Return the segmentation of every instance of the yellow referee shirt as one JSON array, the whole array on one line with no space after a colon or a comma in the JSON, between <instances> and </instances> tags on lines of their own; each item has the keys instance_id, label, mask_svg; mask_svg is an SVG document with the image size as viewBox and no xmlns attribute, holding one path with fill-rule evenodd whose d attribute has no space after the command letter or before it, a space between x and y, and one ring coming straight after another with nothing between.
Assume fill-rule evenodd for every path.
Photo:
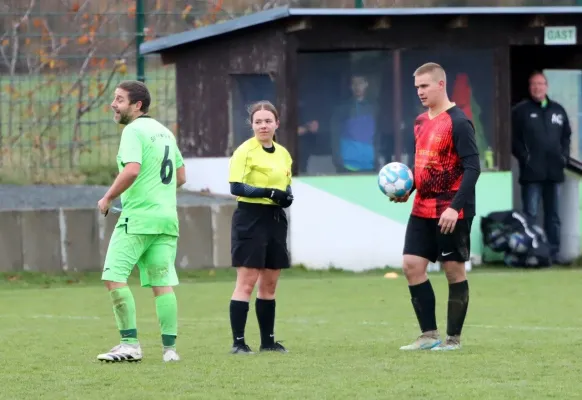
<instances>
[{"instance_id":1,"label":"yellow referee shirt","mask_svg":"<svg viewBox=\"0 0 582 400\"><path fill-rule=\"evenodd\" d=\"M291 183L291 172L292 160L288 151L281 145L274 143L275 151L271 153L267 152L256 138L252 137L244 142L236 149L229 162L229 183L237 182L260 188L266 188L277 189L285 191ZM271 199L263 198L251 198L238 196L236 200L245 202L272 205L276 204Z\"/></svg>"}]
</instances>

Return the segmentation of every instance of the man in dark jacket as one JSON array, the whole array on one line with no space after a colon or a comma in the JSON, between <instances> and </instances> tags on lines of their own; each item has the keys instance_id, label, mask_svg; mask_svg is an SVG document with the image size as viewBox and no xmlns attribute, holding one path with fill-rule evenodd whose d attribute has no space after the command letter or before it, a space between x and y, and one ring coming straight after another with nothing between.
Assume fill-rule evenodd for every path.
<instances>
[{"instance_id":1,"label":"man in dark jacket","mask_svg":"<svg viewBox=\"0 0 582 400\"><path fill-rule=\"evenodd\" d=\"M519 180L521 187L522 201L524 213L529 217L532 223L536 221L540 198L543 202L544 216L544 227L551 249L554 262L560 249L560 221L558 209L559 184L564 181L565 177L564 171L569 159L571 132L570 124L565 110L560 104L548 98L547 93L548 86L546 77L540 72L534 72L529 79L529 86L530 98L519 103L512 109L512 152L519 163Z\"/></svg>"}]
</instances>

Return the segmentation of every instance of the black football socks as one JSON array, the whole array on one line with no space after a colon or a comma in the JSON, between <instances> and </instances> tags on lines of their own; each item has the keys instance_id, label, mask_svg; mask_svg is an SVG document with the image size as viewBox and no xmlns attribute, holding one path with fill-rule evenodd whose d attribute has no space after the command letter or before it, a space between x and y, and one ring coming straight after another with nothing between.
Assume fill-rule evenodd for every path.
<instances>
[{"instance_id":1,"label":"black football socks","mask_svg":"<svg viewBox=\"0 0 582 400\"><path fill-rule=\"evenodd\" d=\"M272 347L274 344L274 335L275 313L276 303L275 299L268 300L257 298L255 304L256 314L260 330L261 342L261 347Z\"/></svg>"},{"instance_id":2,"label":"black football socks","mask_svg":"<svg viewBox=\"0 0 582 400\"><path fill-rule=\"evenodd\" d=\"M435 306L435 295L430 280L428 280L420 284L409 286L409 290L411 295L411 301L419 323L422 332L436 331L437 329Z\"/></svg>"},{"instance_id":3,"label":"black football socks","mask_svg":"<svg viewBox=\"0 0 582 400\"><path fill-rule=\"evenodd\" d=\"M233 337L233 345L244 345L245 341L244 337L247 318L249 307L249 303L244 301L231 300L230 305L230 320Z\"/></svg>"},{"instance_id":4,"label":"black football socks","mask_svg":"<svg viewBox=\"0 0 582 400\"><path fill-rule=\"evenodd\" d=\"M452 284L449 284L449 297L448 304L447 327L447 336L460 336L462 331L469 303L469 291L468 280Z\"/></svg>"}]
</instances>

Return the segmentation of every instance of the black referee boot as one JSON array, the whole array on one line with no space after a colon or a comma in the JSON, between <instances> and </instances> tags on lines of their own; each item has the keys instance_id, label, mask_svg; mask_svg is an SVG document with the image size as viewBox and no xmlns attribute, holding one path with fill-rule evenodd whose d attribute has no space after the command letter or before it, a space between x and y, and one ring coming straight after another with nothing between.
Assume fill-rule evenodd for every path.
<instances>
[{"instance_id":1,"label":"black referee boot","mask_svg":"<svg viewBox=\"0 0 582 400\"><path fill-rule=\"evenodd\" d=\"M244 343L234 343L230 352L232 354L254 354L254 353L248 345Z\"/></svg>"},{"instance_id":2,"label":"black referee boot","mask_svg":"<svg viewBox=\"0 0 582 400\"><path fill-rule=\"evenodd\" d=\"M268 351L273 352L288 353L287 349L279 342L273 342L275 343L264 346L262 344L259 351L264 352Z\"/></svg>"}]
</instances>

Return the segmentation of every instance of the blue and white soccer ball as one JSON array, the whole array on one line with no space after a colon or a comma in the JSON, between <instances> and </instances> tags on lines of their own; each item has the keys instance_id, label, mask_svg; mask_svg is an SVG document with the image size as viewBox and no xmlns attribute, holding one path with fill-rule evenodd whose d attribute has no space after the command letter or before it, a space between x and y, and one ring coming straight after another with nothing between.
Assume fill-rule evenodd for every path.
<instances>
[{"instance_id":1,"label":"blue and white soccer ball","mask_svg":"<svg viewBox=\"0 0 582 400\"><path fill-rule=\"evenodd\" d=\"M528 236L520 232L513 232L509 237L509 247L512 252L516 254L523 254L527 253L532 243L532 239Z\"/></svg>"},{"instance_id":2,"label":"blue and white soccer ball","mask_svg":"<svg viewBox=\"0 0 582 400\"><path fill-rule=\"evenodd\" d=\"M494 251L501 252L505 251L509 249L507 236L505 230L498 228L493 228L488 234L486 238L488 246Z\"/></svg>"},{"instance_id":3,"label":"blue and white soccer ball","mask_svg":"<svg viewBox=\"0 0 582 400\"><path fill-rule=\"evenodd\" d=\"M390 198L395 198L404 197L412 189L414 178L411 169L403 163L395 162L391 162L383 167L379 172L378 177L378 186L383 194Z\"/></svg>"}]
</instances>

